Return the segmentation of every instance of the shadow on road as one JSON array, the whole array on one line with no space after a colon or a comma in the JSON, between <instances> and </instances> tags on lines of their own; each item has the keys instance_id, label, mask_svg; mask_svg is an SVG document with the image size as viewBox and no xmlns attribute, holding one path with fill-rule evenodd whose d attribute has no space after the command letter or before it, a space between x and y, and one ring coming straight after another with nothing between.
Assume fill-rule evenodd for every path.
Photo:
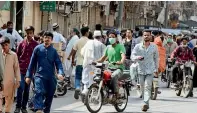
<instances>
[{"instance_id":1,"label":"shadow on road","mask_svg":"<svg viewBox=\"0 0 197 113\"><path fill-rule=\"evenodd\" d=\"M168 112L156 111L152 111L150 112L123 112L126 113L179 113L177 112ZM121 113L119 112L104 112L107 113Z\"/></svg>"},{"instance_id":2,"label":"shadow on road","mask_svg":"<svg viewBox=\"0 0 197 113\"><path fill-rule=\"evenodd\" d=\"M84 111L80 111L70 110L54 110L50 113L84 113Z\"/></svg>"},{"instance_id":3,"label":"shadow on road","mask_svg":"<svg viewBox=\"0 0 197 113\"><path fill-rule=\"evenodd\" d=\"M197 101L192 101L184 100L180 100L168 99L164 98L166 99L159 99L159 98L156 100L154 101L160 101L173 102L181 102L186 103L184 102L196 103Z\"/></svg>"}]
</instances>

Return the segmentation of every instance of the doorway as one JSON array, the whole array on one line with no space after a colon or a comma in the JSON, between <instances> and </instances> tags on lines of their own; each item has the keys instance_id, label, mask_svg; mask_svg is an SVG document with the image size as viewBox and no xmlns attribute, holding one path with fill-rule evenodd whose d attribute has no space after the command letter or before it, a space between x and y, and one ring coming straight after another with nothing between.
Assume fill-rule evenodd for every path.
<instances>
[{"instance_id":1,"label":"doorway","mask_svg":"<svg viewBox=\"0 0 197 113\"><path fill-rule=\"evenodd\" d=\"M16 29L17 31L22 30L23 24L23 1L17 1L16 4Z\"/></svg>"}]
</instances>

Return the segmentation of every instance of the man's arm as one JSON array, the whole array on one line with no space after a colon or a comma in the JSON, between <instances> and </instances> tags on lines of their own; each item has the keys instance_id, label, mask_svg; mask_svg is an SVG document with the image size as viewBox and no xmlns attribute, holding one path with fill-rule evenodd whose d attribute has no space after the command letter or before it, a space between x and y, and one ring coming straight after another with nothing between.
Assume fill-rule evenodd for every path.
<instances>
[{"instance_id":1,"label":"man's arm","mask_svg":"<svg viewBox=\"0 0 197 113\"><path fill-rule=\"evenodd\" d=\"M33 72L35 68L37 65L37 55L38 47L36 47L33 52L31 58L27 71L26 76L26 78L30 78L31 80Z\"/></svg>"},{"instance_id":2,"label":"man's arm","mask_svg":"<svg viewBox=\"0 0 197 113\"><path fill-rule=\"evenodd\" d=\"M190 60L195 61L195 58L192 50L190 48L189 52L190 50L189 55Z\"/></svg>"},{"instance_id":3,"label":"man's arm","mask_svg":"<svg viewBox=\"0 0 197 113\"><path fill-rule=\"evenodd\" d=\"M140 56L138 56L138 45L136 45L132 51L131 58L133 61L137 61Z\"/></svg>"},{"instance_id":4,"label":"man's arm","mask_svg":"<svg viewBox=\"0 0 197 113\"><path fill-rule=\"evenodd\" d=\"M18 59L19 59L22 53L22 44L21 42L17 48L17 53L16 51L17 55Z\"/></svg>"},{"instance_id":5,"label":"man's arm","mask_svg":"<svg viewBox=\"0 0 197 113\"><path fill-rule=\"evenodd\" d=\"M58 54L56 50L55 52L55 64L57 71L59 75L64 75L64 71L63 68L62 63Z\"/></svg>"},{"instance_id":6,"label":"man's arm","mask_svg":"<svg viewBox=\"0 0 197 113\"><path fill-rule=\"evenodd\" d=\"M62 34L60 34L60 39L63 44L62 47L63 52L66 48L67 41L66 43L65 37L62 36Z\"/></svg>"},{"instance_id":7,"label":"man's arm","mask_svg":"<svg viewBox=\"0 0 197 113\"><path fill-rule=\"evenodd\" d=\"M14 60L15 58L14 63L14 74L17 82L21 81L20 70L18 59L17 55L15 55Z\"/></svg>"},{"instance_id":8,"label":"man's arm","mask_svg":"<svg viewBox=\"0 0 197 113\"><path fill-rule=\"evenodd\" d=\"M105 61L106 60L108 55L107 50L108 52L108 47L106 47L103 54L104 54L101 58L96 61L100 63L101 63Z\"/></svg>"},{"instance_id":9,"label":"man's arm","mask_svg":"<svg viewBox=\"0 0 197 113\"><path fill-rule=\"evenodd\" d=\"M159 54L158 49L155 45L155 50L154 54L153 58L154 56L153 60L154 58L155 68L154 72L157 73L158 72L159 64Z\"/></svg>"},{"instance_id":10,"label":"man's arm","mask_svg":"<svg viewBox=\"0 0 197 113\"><path fill-rule=\"evenodd\" d=\"M4 75L4 61L2 52L2 48L0 46L0 84L2 84L3 80L3 75L4 77L3 73Z\"/></svg>"},{"instance_id":11,"label":"man's arm","mask_svg":"<svg viewBox=\"0 0 197 113\"><path fill-rule=\"evenodd\" d=\"M23 39L15 29L15 37L17 40L18 45Z\"/></svg>"}]
</instances>

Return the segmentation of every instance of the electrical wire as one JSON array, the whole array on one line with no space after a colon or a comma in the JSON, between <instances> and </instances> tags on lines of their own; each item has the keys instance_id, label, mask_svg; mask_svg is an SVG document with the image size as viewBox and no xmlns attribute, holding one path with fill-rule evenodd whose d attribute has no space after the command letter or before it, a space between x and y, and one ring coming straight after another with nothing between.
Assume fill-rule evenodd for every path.
<instances>
[{"instance_id":1,"label":"electrical wire","mask_svg":"<svg viewBox=\"0 0 197 113\"><path fill-rule=\"evenodd\" d=\"M22 7L16 14L16 16L19 14L22 9L25 9Z\"/></svg>"}]
</instances>

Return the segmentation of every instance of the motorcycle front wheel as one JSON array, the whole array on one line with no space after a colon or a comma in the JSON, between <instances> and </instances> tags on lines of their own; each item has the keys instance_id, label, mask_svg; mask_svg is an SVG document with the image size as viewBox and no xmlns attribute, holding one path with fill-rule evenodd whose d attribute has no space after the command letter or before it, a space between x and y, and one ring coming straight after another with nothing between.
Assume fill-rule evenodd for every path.
<instances>
[{"instance_id":1,"label":"motorcycle front wheel","mask_svg":"<svg viewBox=\"0 0 197 113\"><path fill-rule=\"evenodd\" d=\"M117 112L122 112L126 109L128 101L128 95L126 90L124 87L124 96L120 98L122 99L119 99L123 102L120 104L115 104L114 106Z\"/></svg>"},{"instance_id":2,"label":"motorcycle front wheel","mask_svg":"<svg viewBox=\"0 0 197 113\"><path fill-rule=\"evenodd\" d=\"M65 86L58 87L57 91L57 95L60 96L64 96L67 92L67 85L63 85Z\"/></svg>"},{"instance_id":3,"label":"motorcycle front wheel","mask_svg":"<svg viewBox=\"0 0 197 113\"><path fill-rule=\"evenodd\" d=\"M193 89L193 81L192 77L191 72L190 70L187 70L186 73L187 76L184 78L183 89L182 87L183 93L183 97L188 98L190 95Z\"/></svg>"},{"instance_id":4,"label":"motorcycle front wheel","mask_svg":"<svg viewBox=\"0 0 197 113\"><path fill-rule=\"evenodd\" d=\"M85 104L89 112L94 113L98 113L100 110L102 106L103 101L103 97L101 92L102 91L98 92L99 88L96 84L93 84L89 89L88 93L86 95L85 100ZM98 98L97 99L97 94L99 94Z\"/></svg>"}]
</instances>

